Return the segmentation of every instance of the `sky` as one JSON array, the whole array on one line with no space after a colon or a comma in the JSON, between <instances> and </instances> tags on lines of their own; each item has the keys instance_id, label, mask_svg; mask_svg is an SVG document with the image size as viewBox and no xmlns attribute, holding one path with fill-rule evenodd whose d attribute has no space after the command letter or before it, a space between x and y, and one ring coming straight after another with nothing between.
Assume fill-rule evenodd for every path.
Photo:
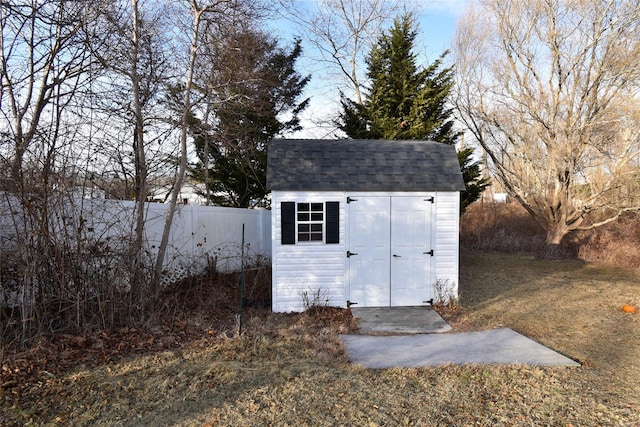
<instances>
[{"instance_id":1,"label":"sky","mask_svg":"<svg viewBox=\"0 0 640 427\"><path fill-rule=\"evenodd\" d=\"M465 7L469 2L469 0L421 0L420 3L424 5L419 18L422 43L425 47L432 60L445 50L450 48L451 41L455 34L457 21L464 12Z\"/></svg>"},{"instance_id":2,"label":"sky","mask_svg":"<svg viewBox=\"0 0 640 427\"><path fill-rule=\"evenodd\" d=\"M446 50L450 48L450 44L456 30L456 24L470 0L416 0L420 8L418 19L419 30L415 44L416 54L428 64L434 61ZM335 126L321 122L335 116L339 108L339 93L336 87L336 82L331 80L330 76L323 72L315 62L303 59L299 62L298 71L304 75L311 74L312 78L304 94L311 98L310 105L302 115L303 130L285 136L291 138L333 138L341 136L336 133ZM286 26L278 31L285 42L293 37L295 30ZM312 56L313 52L308 52L311 47L305 43L302 35L303 51L307 49L307 54ZM304 0L310 3L314 0Z\"/></svg>"}]
</instances>

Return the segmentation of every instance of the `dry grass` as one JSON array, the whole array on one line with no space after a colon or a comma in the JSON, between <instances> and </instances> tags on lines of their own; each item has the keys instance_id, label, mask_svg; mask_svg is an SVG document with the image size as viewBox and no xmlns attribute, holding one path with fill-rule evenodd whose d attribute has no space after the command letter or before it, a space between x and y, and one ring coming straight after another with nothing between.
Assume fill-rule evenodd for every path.
<instances>
[{"instance_id":1,"label":"dry grass","mask_svg":"<svg viewBox=\"0 0 640 427\"><path fill-rule=\"evenodd\" d=\"M198 340L174 350L151 353L58 374L41 373L18 387L8 388L0 393L0 425L165 425L310 426L355 425L529 426L536 425L569 426L635 425L640 422L640 317L620 311L622 303L640 304L640 278L636 273L573 261L539 261L532 257L497 254L467 253L462 255L461 274L462 308L444 314L457 331L509 326L584 364L578 368L543 368L524 366L444 366L435 368L372 370L348 364L337 334L351 331L355 326L348 310L316 309L310 314L275 315L261 308L247 311L245 332L241 337Z\"/></svg>"},{"instance_id":2,"label":"dry grass","mask_svg":"<svg viewBox=\"0 0 640 427\"><path fill-rule=\"evenodd\" d=\"M462 311L449 319L456 329L478 329L507 326L580 362L586 369L578 370L599 389L609 389L616 397L625 396L640 405L638 393L640 388L640 318L621 311L622 304L640 305L640 275L632 271L579 261L544 261L525 256L474 253L463 255L460 285L463 307Z\"/></svg>"}]
</instances>

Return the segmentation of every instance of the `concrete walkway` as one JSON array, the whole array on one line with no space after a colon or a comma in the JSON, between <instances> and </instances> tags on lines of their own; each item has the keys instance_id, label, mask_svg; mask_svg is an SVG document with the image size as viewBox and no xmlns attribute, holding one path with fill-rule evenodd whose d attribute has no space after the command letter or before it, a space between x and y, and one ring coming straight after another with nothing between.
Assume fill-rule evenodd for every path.
<instances>
[{"instance_id":1,"label":"concrete walkway","mask_svg":"<svg viewBox=\"0 0 640 427\"><path fill-rule=\"evenodd\" d=\"M580 366L576 362L508 328L475 332L440 334L451 329L434 310L428 307L396 307L392 308L364 308L352 309L352 313L359 321L360 331L364 334L379 334L377 335L340 335L351 362L371 368L411 367L422 367L446 364L511 364L515 363L542 366Z\"/></svg>"},{"instance_id":2,"label":"concrete walkway","mask_svg":"<svg viewBox=\"0 0 640 427\"><path fill-rule=\"evenodd\" d=\"M363 308L352 308L351 310L353 315L358 321L359 328L361 333L373 335L380 334L417 334L449 332L451 328L434 309L428 306L424 307L385 307Z\"/></svg>"}]
</instances>

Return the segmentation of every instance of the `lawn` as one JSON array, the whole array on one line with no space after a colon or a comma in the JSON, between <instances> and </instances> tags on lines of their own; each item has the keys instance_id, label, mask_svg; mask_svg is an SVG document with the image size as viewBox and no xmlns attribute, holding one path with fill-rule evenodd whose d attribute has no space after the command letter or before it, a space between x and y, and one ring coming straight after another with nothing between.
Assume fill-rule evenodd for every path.
<instances>
[{"instance_id":1,"label":"lawn","mask_svg":"<svg viewBox=\"0 0 640 427\"><path fill-rule=\"evenodd\" d=\"M491 253L462 253L460 281L461 307L443 313L456 332L507 326L583 364L578 368L545 368L525 366L444 366L431 368L372 370L348 364L337 334L352 331L356 326L348 310L328 309L306 314L273 315L264 309L246 310L242 336L222 332L220 324L207 324L204 316L195 321L184 318L175 325L142 331L120 331L122 355L98 358L117 343L104 331L102 343L97 337L66 338L67 346L57 347L62 359L76 355L79 361L62 369L32 368L27 376L13 370L28 370L43 352L27 352L5 361L0 392L0 425L239 425L309 426L352 425L362 426L429 425L544 425L571 426L632 425L640 423L640 317L620 311L623 303L640 304L640 274L576 261L542 261L526 256ZM187 326L197 324L199 335Z\"/></svg>"}]
</instances>

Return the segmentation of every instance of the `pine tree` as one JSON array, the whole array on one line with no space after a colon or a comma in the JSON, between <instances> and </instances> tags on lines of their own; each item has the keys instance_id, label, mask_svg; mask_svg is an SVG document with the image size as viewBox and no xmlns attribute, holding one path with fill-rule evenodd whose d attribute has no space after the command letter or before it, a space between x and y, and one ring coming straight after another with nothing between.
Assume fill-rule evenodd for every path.
<instances>
[{"instance_id":1,"label":"pine tree","mask_svg":"<svg viewBox=\"0 0 640 427\"><path fill-rule=\"evenodd\" d=\"M341 102L343 110L338 121L339 128L351 138L365 139L416 140L429 140L454 145L460 136L460 132L455 130L452 110L448 105L448 100L453 84L453 68L442 66L448 52L444 52L434 63L422 69L418 66L414 48L416 35L414 18L410 13L395 20L393 26L388 33L383 33L367 57L367 76L371 86L365 91L366 99L361 105L343 96ZM473 149L466 149L457 154L468 191L461 192L461 211L478 197L488 185L488 180L481 178L479 164L472 159Z\"/></svg>"},{"instance_id":2,"label":"pine tree","mask_svg":"<svg viewBox=\"0 0 640 427\"><path fill-rule=\"evenodd\" d=\"M302 93L310 78L301 76L295 69L295 64L301 53L300 41L296 40L290 52L279 46L277 42L268 35L258 31L247 30L229 37L218 59L220 68L215 71L214 82L217 87L217 96L224 100L214 106L215 126L209 129L201 123L193 129L194 138L199 162L191 171L191 176L198 181L204 182L205 136L209 141L209 178L206 184L209 188L212 202L217 205L237 207L247 207L267 204L266 167L268 142L275 136L285 131L299 129L299 114L308 106L308 99L300 100Z\"/></svg>"}]
</instances>

